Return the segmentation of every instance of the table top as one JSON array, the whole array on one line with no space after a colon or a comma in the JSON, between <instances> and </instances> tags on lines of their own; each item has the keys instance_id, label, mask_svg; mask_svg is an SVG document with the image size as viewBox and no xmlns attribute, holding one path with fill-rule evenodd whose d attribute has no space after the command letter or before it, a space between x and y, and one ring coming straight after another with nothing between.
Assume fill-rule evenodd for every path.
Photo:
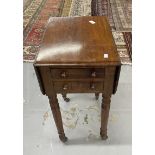
<instances>
[{"instance_id":1,"label":"table top","mask_svg":"<svg viewBox=\"0 0 155 155\"><path fill-rule=\"evenodd\" d=\"M120 65L120 60L114 40L112 34L109 24L105 16L86 16L82 17L54 17L50 18L46 31L44 35L42 45L40 50L37 56L35 61L35 65Z\"/></svg>"}]
</instances>

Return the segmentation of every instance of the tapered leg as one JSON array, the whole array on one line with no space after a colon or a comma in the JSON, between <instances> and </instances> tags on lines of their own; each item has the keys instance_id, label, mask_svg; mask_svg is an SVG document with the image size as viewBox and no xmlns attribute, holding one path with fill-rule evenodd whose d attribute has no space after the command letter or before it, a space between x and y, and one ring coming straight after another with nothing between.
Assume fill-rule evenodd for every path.
<instances>
[{"instance_id":1,"label":"tapered leg","mask_svg":"<svg viewBox=\"0 0 155 155\"><path fill-rule=\"evenodd\" d=\"M99 97L99 93L95 93L95 97L97 101Z\"/></svg>"},{"instance_id":2,"label":"tapered leg","mask_svg":"<svg viewBox=\"0 0 155 155\"><path fill-rule=\"evenodd\" d=\"M67 94L65 93L63 93L62 96L64 100L64 101L69 102L70 100L71 99L67 98Z\"/></svg>"},{"instance_id":3,"label":"tapered leg","mask_svg":"<svg viewBox=\"0 0 155 155\"><path fill-rule=\"evenodd\" d=\"M105 140L108 138L107 134L107 130L108 120L110 107L111 97L111 95L103 95L102 93L102 99L101 114L101 127L100 134L102 139Z\"/></svg>"},{"instance_id":4,"label":"tapered leg","mask_svg":"<svg viewBox=\"0 0 155 155\"><path fill-rule=\"evenodd\" d=\"M67 137L65 135L63 127L61 114L57 98L56 94L55 96L49 97L49 101L52 112L55 122L58 132L60 140L63 142L66 142L67 141Z\"/></svg>"}]
</instances>

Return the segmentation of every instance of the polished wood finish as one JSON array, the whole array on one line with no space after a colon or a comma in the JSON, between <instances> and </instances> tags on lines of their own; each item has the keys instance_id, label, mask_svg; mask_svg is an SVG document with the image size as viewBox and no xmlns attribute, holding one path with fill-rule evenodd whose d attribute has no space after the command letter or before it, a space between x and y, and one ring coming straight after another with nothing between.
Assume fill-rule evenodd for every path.
<instances>
[{"instance_id":1,"label":"polished wood finish","mask_svg":"<svg viewBox=\"0 0 155 155\"><path fill-rule=\"evenodd\" d=\"M50 65L65 65L63 64L70 65L76 64L86 65L90 63L94 66L97 65L116 65L120 64L120 61L111 31L110 27L108 23L107 18L103 17L93 17L81 17L59 18L55 17L51 18L49 22L48 27L44 35L43 43L37 58L36 64L45 65L49 64ZM104 58L104 54L108 54L108 59ZM91 24L91 20L95 22L94 24Z\"/></svg>"},{"instance_id":2,"label":"polished wood finish","mask_svg":"<svg viewBox=\"0 0 155 155\"><path fill-rule=\"evenodd\" d=\"M112 35L109 24L108 23L106 17L102 16L103 17L67 17L57 18L55 17L50 19L47 29L44 35L42 46L37 56L35 61L34 66L39 83L42 93L48 96L50 105L58 132L60 138L64 143L67 139L63 128L61 115L57 98L57 94L60 93L66 102L69 102L69 98L66 97L67 93L94 93L97 101L100 92L102 95L101 122L101 127L100 134L103 140L107 138L107 128L110 105L110 101L111 95L116 92L118 83L120 70L121 66L120 61Z\"/></svg>"},{"instance_id":3,"label":"polished wood finish","mask_svg":"<svg viewBox=\"0 0 155 155\"><path fill-rule=\"evenodd\" d=\"M66 82L62 82L58 81L60 82L54 82L54 88L57 93L66 93L64 92L71 93L83 93L87 92L91 93L92 92L100 92L102 91L104 87L103 82L94 82L88 81L90 82L85 81L75 82L76 81L72 82L73 81L69 82L68 81Z\"/></svg>"},{"instance_id":4,"label":"polished wood finish","mask_svg":"<svg viewBox=\"0 0 155 155\"><path fill-rule=\"evenodd\" d=\"M52 97L49 97L49 101L50 105L52 111L56 126L58 131L59 137L61 141L66 142L67 141L67 137L65 135L63 127L62 122L61 114L58 102L57 97L53 95Z\"/></svg>"},{"instance_id":5,"label":"polished wood finish","mask_svg":"<svg viewBox=\"0 0 155 155\"><path fill-rule=\"evenodd\" d=\"M52 79L57 79L55 80L62 79L60 80L65 79L65 80L68 79L74 79L78 77L79 79L88 78L104 78L104 68L95 68L97 69L93 68L95 69L91 68L90 69L86 68L76 68L76 70L71 68L67 69L51 69L51 73Z\"/></svg>"}]
</instances>

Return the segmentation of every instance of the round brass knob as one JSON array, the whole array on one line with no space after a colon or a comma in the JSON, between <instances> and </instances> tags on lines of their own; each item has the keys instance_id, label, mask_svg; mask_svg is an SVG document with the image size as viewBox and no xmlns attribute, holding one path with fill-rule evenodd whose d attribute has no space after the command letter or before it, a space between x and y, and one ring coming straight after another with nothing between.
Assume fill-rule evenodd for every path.
<instances>
[{"instance_id":1,"label":"round brass knob","mask_svg":"<svg viewBox=\"0 0 155 155\"><path fill-rule=\"evenodd\" d=\"M68 89L68 85L64 85L63 88L63 90L67 90Z\"/></svg>"},{"instance_id":2,"label":"round brass knob","mask_svg":"<svg viewBox=\"0 0 155 155\"><path fill-rule=\"evenodd\" d=\"M65 78L66 76L66 72L62 72L61 75L61 77Z\"/></svg>"},{"instance_id":3,"label":"round brass knob","mask_svg":"<svg viewBox=\"0 0 155 155\"><path fill-rule=\"evenodd\" d=\"M96 72L94 72L96 71L92 72L91 76L94 77L96 77Z\"/></svg>"}]
</instances>

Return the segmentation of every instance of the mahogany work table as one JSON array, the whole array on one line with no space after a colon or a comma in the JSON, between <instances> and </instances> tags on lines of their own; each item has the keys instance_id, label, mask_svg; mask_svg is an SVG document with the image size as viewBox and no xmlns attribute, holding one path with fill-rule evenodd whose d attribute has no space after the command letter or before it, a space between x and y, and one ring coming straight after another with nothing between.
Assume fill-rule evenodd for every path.
<instances>
[{"instance_id":1,"label":"mahogany work table","mask_svg":"<svg viewBox=\"0 0 155 155\"><path fill-rule=\"evenodd\" d=\"M100 92L102 95L101 118L101 123L100 134L102 139L107 139L107 128L109 112L110 107L111 95L115 93L117 88L121 66L120 60L107 18L103 16L91 17L93 16L85 17L56 17L50 18L43 40L41 48L36 57L35 61L34 66L41 90L43 94L48 96L50 105L53 115L58 132L60 140L64 142L68 139L65 135L63 127L61 114L57 97L58 93L62 94L65 101L68 102L69 100L66 96L67 93L94 93L97 100Z\"/></svg>"}]
</instances>

